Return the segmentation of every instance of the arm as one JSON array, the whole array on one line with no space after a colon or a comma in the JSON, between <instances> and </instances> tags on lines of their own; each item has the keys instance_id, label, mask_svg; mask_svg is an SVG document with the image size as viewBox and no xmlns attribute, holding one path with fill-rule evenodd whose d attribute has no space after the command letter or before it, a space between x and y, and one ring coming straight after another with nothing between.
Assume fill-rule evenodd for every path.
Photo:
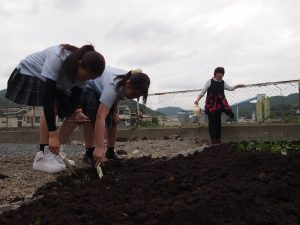
<instances>
[{"instance_id":1,"label":"arm","mask_svg":"<svg viewBox=\"0 0 300 225\"><path fill-rule=\"evenodd\" d=\"M46 120L47 125L49 134L49 149L55 154L58 150L60 145L58 132L56 127L55 120L56 115L55 110L55 102L56 86L56 82L53 80L47 78L46 80L44 101L43 106L44 115Z\"/></svg>"},{"instance_id":2,"label":"arm","mask_svg":"<svg viewBox=\"0 0 300 225\"><path fill-rule=\"evenodd\" d=\"M71 89L71 93L70 98L71 104L74 108L75 118L75 120L79 122L83 122L90 119L85 115L83 114L81 104L81 100L82 88L76 86Z\"/></svg>"},{"instance_id":3,"label":"arm","mask_svg":"<svg viewBox=\"0 0 300 225\"><path fill-rule=\"evenodd\" d=\"M244 84L240 84L233 86L229 86L224 80L224 88L227 90L232 91L238 88L245 87L245 85Z\"/></svg>"},{"instance_id":4,"label":"arm","mask_svg":"<svg viewBox=\"0 0 300 225\"><path fill-rule=\"evenodd\" d=\"M113 105L113 111L114 113L118 113L118 109L120 101L121 100L116 100L116 101Z\"/></svg>"},{"instance_id":5,"label":"arm","mask_svg":"<svg viewBox=\"0 0 300 225\"><path fill-rule=\"evenodd\" d=\"M246 86L243 84L239 84L235 86L235 89L240 88L242 88Z\"/></svg>"},{"instance_id":6,"label":"arm","mask_svg":"<svg viewBox=\"0 0 300 225\"><path fill-rule=\"evenodd\" d=\"M119 120L119 109L118 111L119 103L120 101L118 100L114 103L113 108L113 125L117 125Z\"/></svg>"},{"instance_id":7,"label":"arm","mask_svg":"<svg viewBox=\"0 0 300 225\"><path fill-rule=\"evenodd\" d=\"M194 104L197 105L198 105L198 104L202 97L200 94L195 101Z\"/></svg>"},{"instance_id":8,"label":"arm","mask_svg":"<svg viewBox=\"0 0 300 225\"><path fill-rule=\"evenodd\" d=\"M211 84L211 79L209 79L205 84L203 88L197 98L195 102L193 103L197 105L198 105L199 102L202 97L204 96Z\"/></svg>"},{"instance_id":9,"label":"arm","mask_svg":"<svg viewBox=\"0 0 300 225\"><path fill-rule=\"evenodd\" d=\"M102 102L99 106L96 119L95 130L95 145L96 143L95 150L93 156L95 160L95 165L99 164L103 159L104 157L104 144L105 124L105 119L108 114L110 109L104 104Z\"/></svg>"},{"instance_id":10,"label":"arm","mask_svg":"<svg viewBox=\"0 0 300 225\"><path fill-rule=\"evenodd\" d=\"M60 144L58 132L55 124L56 114L55 104L56 90L56 82L58 78L60 69L61 69L62 61L58 54L51 52L52 53L47 53L45 62L41 71L41 75L46 78L45 93L43 107L45 117L48 128L49 136L49 148L53 153L57 153L59 150Z\"/></svg>"}]
</instances>

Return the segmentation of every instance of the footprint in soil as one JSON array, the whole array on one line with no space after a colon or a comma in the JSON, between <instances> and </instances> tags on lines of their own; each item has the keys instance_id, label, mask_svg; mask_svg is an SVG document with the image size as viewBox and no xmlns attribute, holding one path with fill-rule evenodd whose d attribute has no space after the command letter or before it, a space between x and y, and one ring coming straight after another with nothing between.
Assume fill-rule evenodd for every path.
<instances>
[{"instance_id":1,"label":"footprint in soil","mask_svg":"<svg viewBox=\"0 0 300 225\"><path fill-rule=\"evenodd\" d=\"M0 179L4 179L9 178L8 176L1 174L0 175Z\"/></svg>"}]
</instances>

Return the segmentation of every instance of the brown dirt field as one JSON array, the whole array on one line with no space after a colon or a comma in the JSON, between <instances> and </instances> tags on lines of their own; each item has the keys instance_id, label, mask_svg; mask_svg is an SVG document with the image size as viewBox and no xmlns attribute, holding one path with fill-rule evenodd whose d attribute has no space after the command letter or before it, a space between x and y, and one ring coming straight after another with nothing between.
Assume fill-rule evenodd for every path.
<instances>
[{"instance_id":1,"label":"brown dirt field","mask_svg":"<svg viewBox=\"0 0 300 225\"><path fill-rule=\"evenodd\" d=\"M50 182L56 181L56 177L66 173L56 174L51 174L32 170L32 165L34 157L39 147L37 144L14 144L0 144L0 173L3 177L0 176L0 214L1 212L1 207L14 202L27 200L31 199L38 188L43 186ZM146 156L150 156L155 158L159 157L175 155L184 150L199 147L199 143L193 138L190 139L186 138L184 140L174 136L167 140L142 140L121 142L117 142L116 150L124 150L128 152L128 158L136 158ZM65 150L66 150L68 158L73 159L76 163L77 167L87 167L82 162L82 156L84 152L84 147L81 143L76 145L67 145Z\"/></svg>"},{"instance_id":2,"label":"brown dirt field","mask_svg":"<svg viewBox=\"0 0 300 225\"><path fill-rule=\"evenodd\" d=\"M211 147L186 157L178 156L170 159L145 157L129 159L123 162L106 162L104 168L104 177L100 180L96 178L95 171L91 169L85 169L82 173L89 174L90 180L83 182L66 175L59 176L56 181L41 188L34 195L43 197L22 206L16 210L3 213L0 217L0 224L48 224L121 224L170 225L174 224L183 225L188 224L225 225L273 225L286 224L293 225L300 224L300 153L291 151L286 156L267 153L229 151L229 144Z\"/></svg>"}]
</instances>

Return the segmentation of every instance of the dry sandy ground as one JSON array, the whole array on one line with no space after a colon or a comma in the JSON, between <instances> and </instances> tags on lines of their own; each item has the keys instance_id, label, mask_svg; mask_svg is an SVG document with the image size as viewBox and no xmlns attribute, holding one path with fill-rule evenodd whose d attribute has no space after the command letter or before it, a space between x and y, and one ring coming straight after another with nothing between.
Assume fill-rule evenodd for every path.
<instances>
[{"instance_id":1,"label":"dry sandy ground","mask_svg":"<svg viewBox=\"0 0 300 225\"><path fill-rule=\"evenodd\" d=\"M0 144L0 206L13 202L22 201L31 198L37 189L49 182L56 181L57 174L51 174L35 171L32 170L33 159L38 148L38 145L30 144ZM117 146L116 150L124 150L128 152L128 157L140 157L150 155L153 157L172 156L185 151L185 150L199 148L203 143L199 143L194 139L184 139L176 137L172 137L167 140L144 140L121 142L117 142ZM67 155L76 162L77 167L82 167L84 165L81 160L85 148L80 144L74 145L69 144L66 148Z\"/></svg>"}]
</instances>

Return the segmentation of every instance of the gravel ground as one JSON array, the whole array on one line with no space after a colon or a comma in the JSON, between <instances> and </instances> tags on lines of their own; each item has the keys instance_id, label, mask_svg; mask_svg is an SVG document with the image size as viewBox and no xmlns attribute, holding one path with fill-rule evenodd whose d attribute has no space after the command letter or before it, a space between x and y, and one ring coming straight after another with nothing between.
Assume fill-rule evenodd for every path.
<instances>
[{"instance_id":1,"label":"gravel ground","mask_svg":"<svg viewBox=\"0 0 300 225\"><path fill-rule=\"evenodd\" d=\"M30 199L38 188L50 182L56 181L56 177L60 174L50 174L32 170L33 159L38 149L38 144L0 144L0 206L10 203ZM198 148L200 145L197 140L191 139L184 139L176 137L172 137L167 140L144 140L121 142L117 142L116 150L124 150L128 152L128 158L150 155L155 158L155 157L172 156L190 149ZM84 152L84 146L80 143L67 145L65 151L69 158L73 159L76 163L77 167L82 167L84 166L81 161L82 156Z\"/></svg>"}]
</instances>

